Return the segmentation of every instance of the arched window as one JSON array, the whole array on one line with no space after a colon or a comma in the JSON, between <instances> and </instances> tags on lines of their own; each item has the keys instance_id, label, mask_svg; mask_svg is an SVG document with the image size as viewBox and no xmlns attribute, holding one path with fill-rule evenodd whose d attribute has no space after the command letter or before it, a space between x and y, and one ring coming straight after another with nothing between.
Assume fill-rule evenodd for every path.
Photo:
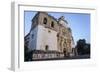
<instances>
[{"instance_id":1,"label":"arched window","mask_svg":"<svg viewBox=\"0 0 100 73\"><path fill-rule=\"evenodd\" d=\"M47 24L47 18L44 18L43 23L43 24Z\"/></svg>"},{"instance_id":2,"label":"arched window","mask_svg":"<svg viewBox=\"0 0 100 73\"><path fill-rule=\"evenodd\" d=\"M55 28L54 27L54 22L52 20L51 25L51 27Z\"/></svg>"}]
</instances>

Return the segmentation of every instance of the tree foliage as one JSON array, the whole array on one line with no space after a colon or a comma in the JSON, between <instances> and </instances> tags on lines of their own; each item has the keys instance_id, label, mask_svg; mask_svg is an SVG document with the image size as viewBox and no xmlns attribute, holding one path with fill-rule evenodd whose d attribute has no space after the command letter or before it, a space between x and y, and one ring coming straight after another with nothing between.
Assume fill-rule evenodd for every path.
<instances>
[{"instance_id":1,"label":"tree foliage","mask_svg":"<svg viewBox=\"0 0 100 73\"><path fill-rule=\"evenodd\" d=\"M77 48L78 55L83 55L90 54L90 44L86 43L86 40L84 39L79 39L77 42L76 48Z\"/></svg>"}]
</instances>

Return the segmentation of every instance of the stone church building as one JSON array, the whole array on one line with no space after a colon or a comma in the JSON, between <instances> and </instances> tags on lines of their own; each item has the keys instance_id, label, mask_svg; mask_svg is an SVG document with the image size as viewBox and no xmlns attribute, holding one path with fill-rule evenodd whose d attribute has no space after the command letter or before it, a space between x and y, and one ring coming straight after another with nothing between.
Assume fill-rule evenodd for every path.
<instances>
[{"instance_id":1,"label":"stone church building","mask_svg":"<svg viewBox=\"0 0 100 73\"><path fill-rule=\"evenodd\" d=\"M25 42L25 46L29 47L28 48L28 51L33 51L32 58L33 59L39 59L54 58L59 58L73 56L74 54L73 47L74 49L74 42L72 34L72 30L71 29L68 25L68 23L64 18L64 16L61 16L61 17L57 19L52 16L49 14L45 12L37 12L37 14L33 17L32 22L31 28L29 33L26 35L24 39L26 40L24 40Z\"/></svg>"}]
</instances>

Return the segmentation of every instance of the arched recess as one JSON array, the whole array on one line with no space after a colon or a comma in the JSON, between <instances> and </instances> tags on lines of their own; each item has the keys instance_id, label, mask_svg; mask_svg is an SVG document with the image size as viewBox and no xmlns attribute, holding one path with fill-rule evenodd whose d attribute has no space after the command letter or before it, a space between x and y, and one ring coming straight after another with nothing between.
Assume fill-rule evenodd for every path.
<instances>
[{"instance_id":1,"label":"arched recess","mask_svg":"<svg viewBox=\"0 0 100 73\"><path fill-rule=\"evenodd\" d=\"M67 55L67 51L68 53L67 46L67 42L64 41L63 44L63 51L65 58Z\"/></svg>"}]
</instances>

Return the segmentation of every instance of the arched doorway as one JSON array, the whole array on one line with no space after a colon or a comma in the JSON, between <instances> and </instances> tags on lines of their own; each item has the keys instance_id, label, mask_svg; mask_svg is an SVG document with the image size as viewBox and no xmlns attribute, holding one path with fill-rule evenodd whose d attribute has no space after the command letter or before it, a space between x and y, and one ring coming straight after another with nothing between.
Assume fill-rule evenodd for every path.
<instances>
[{"instance_id":1,"label":"arched doorway","mask_svg":"<svg viewBox=\"0 0 100 73\"><path fill-rule=\"evenodd\" d=\"M47 50L48 52L49 47L47 44L45 47L46 52Z\"/></svg>"},{"instance_id":2,"label":"arched doorway","mask_svg":"<svg viewBox=\"0 0 100 73\"><path fill-rule=\"evenodd\" d=\"M66 54L66 48L63 49L64 57L68 56Z\"/></svg>"},{"instance_id":3,"label":"arched doorway","mask_svg":"<svg viewBox=\"0 0 100 73\"><path fill-rule=\"evenodd\" d=\"M64 57L68 56L67 55L67 43L65 41L63 44L63 49Z\"/></svg>"}]
</instances>

